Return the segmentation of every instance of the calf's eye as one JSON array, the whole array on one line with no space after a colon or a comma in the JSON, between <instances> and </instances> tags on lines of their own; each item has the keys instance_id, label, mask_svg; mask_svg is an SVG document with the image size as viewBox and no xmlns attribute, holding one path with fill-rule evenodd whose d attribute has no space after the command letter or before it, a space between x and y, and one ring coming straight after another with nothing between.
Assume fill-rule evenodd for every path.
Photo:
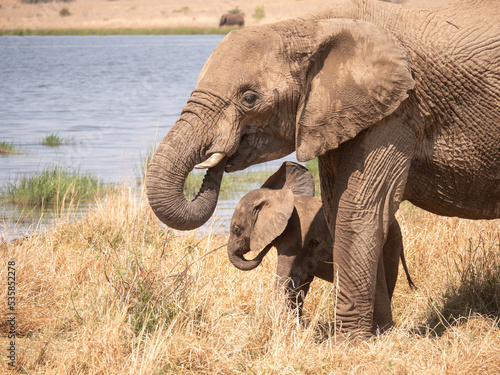
<instances>
[{"instance_id":1,"label":"calf's eye","mask_svg":"<svg viewBox=\"0 0 500 375\"><path fill-rule=\"evenodd\" d=\"M241 228L237 225L233 225L231 232L236 236L240 236L241 232Z\"/></svg>"}]
</instances>

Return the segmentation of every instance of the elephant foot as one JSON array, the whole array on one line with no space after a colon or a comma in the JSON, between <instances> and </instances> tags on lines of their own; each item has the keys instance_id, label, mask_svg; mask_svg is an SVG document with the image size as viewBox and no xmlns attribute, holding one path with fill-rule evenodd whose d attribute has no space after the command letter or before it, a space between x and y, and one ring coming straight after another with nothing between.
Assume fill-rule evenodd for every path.
<instances>
[{"instance_id":1,"label":"elephant foot","mask_svg":"<svg viewBox=\"0 0 500 375\"><path fill-rule=\"evenodd\" d=\"M374 315L371 306L367 303L363 304L357 303L348 295L339 290L337 297L336 314L335 328L337 332L347 336L367 338L371 336Z\"/></svg>"},{"instance_id":2,"label":"elephant foot","mask_svg":"<svg viewBox=\"0 0 500 375\"><path fill-rule=\"evenodd\" d=\"M358 343L365 342L375 337L370 332L362 331L351 331L349 332L340 330L334 322L318 322L315 328L316 336L316 340L318 344L325 341L329 341L333 342L336 346L343 345L355 345Z\"/></svg>"},{"instance_id":3,"label":"elephant foot","mask_svg":"<svg viewBox=\"0 0 500 375\"><path fill-rule=\"evenodd\" d=\"M374 337L370 334L365 332L352 332L348 333L342 332L338 332L331 338L337 347L342 345L349 346L355 346L361 343L369 340Z\"/></svg>"}]
</instances>

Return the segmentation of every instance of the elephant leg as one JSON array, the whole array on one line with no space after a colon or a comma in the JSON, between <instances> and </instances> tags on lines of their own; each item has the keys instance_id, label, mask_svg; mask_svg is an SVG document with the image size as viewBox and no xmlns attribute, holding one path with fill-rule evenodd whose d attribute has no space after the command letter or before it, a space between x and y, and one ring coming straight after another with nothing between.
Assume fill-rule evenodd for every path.
<instances>
[{"instance_id":1,"label":"elephant leg","mask_svg":"<svg viewBox=\"0 0 500 375\"><path fill-rule=\"evenodd\" d=\"M302 315L302 311L303 303L313 279L314 275L304 271L302 264L302 257L291 257L283 255L279 255L278 258L277 281L277 286L278 290L283 290L287 298L287 303L290 309L294 310L297 309L300 318Z\"/></svg>"},{"instance_id":2,"label":"elephant leg","mask_svg":"<svg viewBox=\"0 0 500 375\"><path fill-rule=\"evenodd\" d=\"M386 274L385 274L383 257L380 257L378 264L375 292L374 308L371 331L372 333L376 333L377 331L382 332L393 326L391 306L391 300L389 296L388 289L386 282Z\"/></svg>"},{"instance_id":3,"label":"elephant leg","mask_svg":"<svg viewBox=\"0 0 500 375\"><path fill-rule=\"evenodd\" d=\"M396 211L402 198L415 140L401 123L391 125L389 121L378 125L343 144L336 150L320 156L320 175L325 214L333 240L333 254L338 293L336 310L337 324L341 331L347 333L358 332L366 336L372 329L377 283L381 289L385 282L385 275L383 271L382 250ZM388 289L378 303L385 308L377 307L381 311L391 308ZM389 314L383 323L391 318Z\"/></svg>"},{"instance_id":4,"label":"elephant leg","mask_svg":"<svg viewBox=\"0 0 500 375\"><path fill-rule=\"evenodd\" d=\"M389 229L389 231L383 249L382 256L378 263L374 310L372 326L372 332L383 332L393 326L391 306L392 297L397 280L400 254L403 248L401 231L398 223L395 219Z\"/></svg>"},{"instance_id":5,"label":"elephant leg","mask_svg":"<svg viewBox=\"0 0 500 375\"><path fill-rule=\"evenodd\" d=\"M389 299L392 299L393 294L397 280L398 275L400 258L403 251L403 247L402 236L399 224L395 219L389 228L389 232L383 248L383 259L385 275L385 280L388 291Z\"/></svg>"},{"instance_id":6,"label":"elephant leg","mask_svg":"<svg viewBox=\"0 0 500 375\"><path fill-rule=\"evenodd\" d=\"M287 297L287 303L289 308L294 311L296 310L299 317L302 317L303 311L303 304L311 283L314 277L313 275L306 275L306 277L298 277L298 276L290 278L280 278L279 283L284 290Z\"/></svg>"}]
</instances>

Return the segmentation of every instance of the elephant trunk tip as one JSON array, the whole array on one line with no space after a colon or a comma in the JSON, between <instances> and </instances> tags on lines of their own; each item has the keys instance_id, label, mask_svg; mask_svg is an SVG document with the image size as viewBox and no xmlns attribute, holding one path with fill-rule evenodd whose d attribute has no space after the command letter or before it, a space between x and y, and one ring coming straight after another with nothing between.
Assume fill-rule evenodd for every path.
<instances>
[{"instance_id":1,"label":"elephant trunk tip","mask_svg":"<svg viewBox=\"0 0 500 375\"><path fill-rule=\"evenodd\" d=\"M240 253L236 250L229 246L228 247L228 256L232 264L237 268L243 271L248 271L254 269L260 265L264 257L269 251L272 247L272 244L268 244L254 259L246 259L243 254Z\"/></svg>"},{"instance_id":2,"label":"elephant trunk tip","mask_svg":"<svg viewBox=\"0 0 500 375\"><path fill-rule=\"evenodd\" d=\"M155 154L149 168L146 184L148 198L150 205L158 219L171 228L181 230L192 230L201 226L209 220L216 208L222 178L227 160L224 154L221 158L217 156L202 163L210 164L198 193L193 200L188 200L184 194L184 185L188 174L196 163L187 166L183 163L179 165L175 163L165 163L162 159L170 160L167 158L163 158L161 154Z\"/></svg>"}]
</instances>

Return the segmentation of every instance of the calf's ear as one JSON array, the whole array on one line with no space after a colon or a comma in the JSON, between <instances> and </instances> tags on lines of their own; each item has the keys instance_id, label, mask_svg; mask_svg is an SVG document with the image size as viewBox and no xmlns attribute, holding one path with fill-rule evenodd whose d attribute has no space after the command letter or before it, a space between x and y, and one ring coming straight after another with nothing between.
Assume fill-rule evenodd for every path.
<instances>
[{"instance_id":1,"label":"calf's ear","mask_svg":"<svg viewBox=\"0 0 500 375\"><path fill-rule=\"evenodd\" d=\"M297 163L287 161L282 164L280 168L265 181L261 188L266 188L275 190L278 189L290 189L294 195L303 195L313 197L315 193L315 185L313 177L307 168Z\"/></svg>"},{"instance_id":2,"label":"calf's ear","mask_svg":"<svg viewBox=\"0 0 500 375\"><path fill-rule=\"evenodd\" d=\"M254 219L253 229L250 235L250 250L257 251L262 249L283 233L287 226L294 209L294 197L292 191L288 189L282 189L278 190L267 190L264 199L259 202L256 206L253 213Z\"/></svg>"}]
</instances>

